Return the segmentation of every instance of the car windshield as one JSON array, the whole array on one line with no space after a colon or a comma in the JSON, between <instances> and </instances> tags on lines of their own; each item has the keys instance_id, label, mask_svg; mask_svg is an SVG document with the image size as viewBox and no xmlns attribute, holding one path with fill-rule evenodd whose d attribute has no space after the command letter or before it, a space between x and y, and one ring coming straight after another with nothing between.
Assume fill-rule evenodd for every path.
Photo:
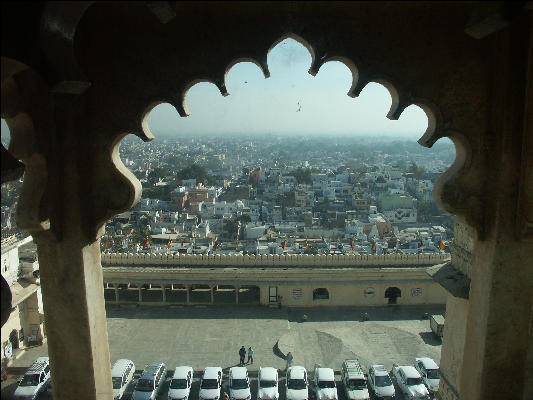
<instances>
[{"instance_id":1,"label":"car windshield","mask_svg":"<svg viewBox=\"0 0 533 400\"><path fill-rule=\"evenodd\" d=\"M439 379L439 370L437 369L428 369L427 372L427 378L430 379Z\"/></svg>"},{"instance_id":2,"label":"car windshield","mask_svg":"<svg viewBox=\"0 0 533 400\"><path fill-rule=\"evenodd\" d=\"M231 388L234 389L245 389L249 387L248 382L246 379L233 379L232 382Z\"/></svg>"},{"instance_id":3,"label":"car windshield","mask_svg":"<svg viewBox=\"0 0 533 400\"><path fill-rule=\"evenodd\" d=\"M260 382L260 387L265 388L276 387L276 381L262 380Z\"/></svg>"},{"instance_id":4,"label":"car windshield","mask_svg":"<svg viewBox=\"0 0 533 400\"><path fill-rule=\"evenodd\" d=\"M138 384L137 382L136 390L139 391L144 392L148 392L154 390L154 381L150 379L139 379Z\"/></svg>"},{"instance_id":5,"label":"car windshield","mask_svg":"<svg viewBox=\"0 0 533 400\"><path fill-rule=\"evenodd\" d=\"M217 389L218 387L218 383L217 379L203 379L201 385L201 389Z\"/></svg>"},{"instance_id":6,"label":"car windshield","mask_svg":"<svg viewBox=\"0 0 533 400\"><path fill-rule=\"evenodd\" d=\"M391 386L392 384L392 382L389 376L387 375L383 376L376 376L376 386L380 387L384 387Z\"/></svg>"},{"instance_id":7,"label":"car windshield","mask_svg":"<svg viewBox=\"0 0 533 400\"><path fill-rule=\"evenodd\" d=\"M120 389L122 386L122 378L120 377L112 377L113 387L113 389Z\"/></svg>"},{"instance_id":8,"label":"car windshield","mask_svg":"<svg viewBox=\"0 0 533 400\"><path fill-rule=\"evenodd\" d=\"M422 379L420 378L407 378L406 384L409 386L415 385L419 385L422 384Z\"/></svg>"},{"instance_id":9,"label":"car windshield","mask_svg":"<svg viewBox=\"0 0 533 400\"><path fill-rule=\"evenodd\" d=\"M318 387L321 388L334 388L335 386L335 382L333 381L319 381L318 383Z\"/></svg>"},{"instance_id":10,"label":"car windshield","mask_svg":"<svg viewBox=\"0 0 533 400\"><path fill-rule=\"evenodd\" d=\"M39 383L39 375L37 374L33 374L29 375L25 375L20 383L20 386L37 386Z\"/></svg>"},{"instance_id":11,"label":"car windshield","mask_svg":"<svg viewBox=\"0 0 533 400\"><path fill-rule=\"evenodd\" d=\"M299 390L305 389L307 388L306 383L304 379L289 379L287 386L288 389Z\"/></svg>"},{"instance_id":12,"label":"car windshield","mask_svg":"<svg viewBox=\"0 0 533 400\"><path fill-rule=\"evenodd\" d=\"M172 379L170 385L170 389L185 389L188 387L187 384L187 380L185 379Z\"/></svg>"},{"instance_id":13,"label":"car windshield","mask_svg":"<svg viewBox=\"0 0 533 400\"><path fill-rule=\"evenodd\" d=\"M350 379L348 383L349 389L353 390L358 389L362 389L366 388L366 381L363 379Z\"/></svg>"}]
</instances>

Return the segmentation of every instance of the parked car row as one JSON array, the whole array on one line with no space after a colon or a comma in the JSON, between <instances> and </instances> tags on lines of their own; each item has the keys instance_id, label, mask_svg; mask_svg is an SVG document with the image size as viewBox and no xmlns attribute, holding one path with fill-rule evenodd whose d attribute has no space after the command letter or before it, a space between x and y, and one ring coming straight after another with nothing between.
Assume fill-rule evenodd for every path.
<instances>
[{"instance_id":1,"label":"parked car row","mask_svg":"<svg viewBox=\"0 0 533 400\"><path fill-rule=\"evenodd\" d=\"M341 381L347 400L367 400L371 397L382 400L391 400L396 399L395 381L399 389L408 400L432 398L439 385L439 367L431 358L416 358L413 366L402 366L394 365L390 375L384 365L371 365L366 375L357 359L344 360L341 371ZM285 386L286 400L309 400L312 393L316 400L339 400L333 368L316 367L311 382L304 366L292 366L287 369ZM28 369L15 392L15 398L34 399L50 385L50 370L48 357L40 357ZM167 377L167 368L163 362L152 362L145 367L134 388L132 399L137 400L149 400L156 399ZM223 384L223 371L221 367L205 367L200 382L198 400L221 400ZM127 388L134 382L135 365L130 359L118 359L111 370L114 400L121 399ZM168 392L168 400L189 400L194 374L193 368L189 366L179 366L174 370ZM246 367L230 367L227 382L230 400L251 400L250 381ZM258 372L258 381L257 400L279 400L279 381L278 370L272 367L261 367Z\"/></svg>"}]
</instances>

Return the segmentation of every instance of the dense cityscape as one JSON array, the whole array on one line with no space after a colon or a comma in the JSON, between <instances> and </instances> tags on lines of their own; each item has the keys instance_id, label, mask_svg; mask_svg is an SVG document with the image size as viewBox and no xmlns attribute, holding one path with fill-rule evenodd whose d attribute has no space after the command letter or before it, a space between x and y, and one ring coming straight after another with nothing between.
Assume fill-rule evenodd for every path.
<instances>
[{"instance_id":1,"label":"dense cityscape","mask_svg":"<svg viewBox=\"0 0 533 400\"><path fill-rule=\"evenodd\" d=\"M424 149L414 141L364 137L296 137L266 135L262 137L164 138L145 143L133 136L126 137L119 147L122 161L139 179L143 185L142 199L132 210L118 215L107 223L101 249L107 252L172 252L194 254L232 254L345 254L436 253L446 251L453 234L450 215L437 207L433 199L433 186L437 177L453 162L455 151L452 142L437 143L432 149ZM14 205L20 181L2 185L2 237L14 233Z\"/></svg>"}]
</instances>

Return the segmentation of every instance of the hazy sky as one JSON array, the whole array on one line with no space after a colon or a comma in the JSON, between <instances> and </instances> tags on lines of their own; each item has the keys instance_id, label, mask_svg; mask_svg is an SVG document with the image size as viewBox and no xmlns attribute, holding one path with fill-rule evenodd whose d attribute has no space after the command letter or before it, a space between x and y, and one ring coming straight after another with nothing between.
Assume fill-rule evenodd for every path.
<instances>
[{"instance_id":1,"label":"hazy sky","mask_svg":"<svg viewBox=\"0 0 533 400\"><path fill-rule=\"evenodd\" d=\"M267 57L271 76L266 80L258 66L251 63L239 63L229 71L226 83L229 96L223 98L215 85L208 83L197 84L187 92L186 101L190 115L182 119L171 105L163 104L153 109L149 116L149 125L154 135L170 132L180 135L195 134L239 133L256 134L269 133L284 134L328 134L357 135L376 134L418 139L427 127L427 117L419 107L413 105L407 108L398 121L391 121L385 118L392 102L389 93L381 84L369 83L357 99L346 96L352 82L351 73L345 65L339 62L327 62L320 70L315 78L308 73L311 63L311 56L305 47L290 38L276 46Z\"/></svg>"},{"instance_id":2,"label":"hazy sky","mask_svg":"<svg viewBox=\"0 0 533 400\"><path fill-rule=\"evenodd\" d=\"M180 117L170 104L162 104L153 109L149 116L149 126L155 136L171 133L181 136L204 134L213 135L224 133L262 134L266 133L283 134L383 135L417 140L427 128L427 117L419 107L412 105L405 110L398 121L392 121L385 118L391 103L389 92L382 86L376 83L367 84L358 98L350 98L346 94L351 85L351 71L341 62L329 62L324 64L315 78L307 73L311 64L311 56L304 46L291 39L287 39L276 46L267 57L271 76L266 80L260 69L252 63L239 63L229 71L226 82L229 96L223 97L215 86L209 83L199 83L189 90L186 100L190 115L185 118ZM2 119L2 137L7 134L7 126Z\"/></svg>"}]
</instances>

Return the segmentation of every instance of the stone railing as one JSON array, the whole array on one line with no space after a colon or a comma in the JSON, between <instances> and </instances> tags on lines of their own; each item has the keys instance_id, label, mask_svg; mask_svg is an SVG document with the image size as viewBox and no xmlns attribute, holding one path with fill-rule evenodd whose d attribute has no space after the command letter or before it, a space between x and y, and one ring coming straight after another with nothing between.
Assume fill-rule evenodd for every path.
<instances>
[{"instance_id":1,"label":"stone railing","mask_svg":"<svg viewBox=\"0 0 533 400\"><path fill-rule=\"evenodd\" d=\"M380 266L426 266L440 264L450 260L450 254L445 253L437 254L403 254L381 255L236 255L212 254L208 255L170 254L152 254L102 253L101 258L102 265L106 266L117 265L151 265L202 266L226 266L265 267L312 266L322 267L326 266L333 267Z\"/></svg>"}]
</instances>

